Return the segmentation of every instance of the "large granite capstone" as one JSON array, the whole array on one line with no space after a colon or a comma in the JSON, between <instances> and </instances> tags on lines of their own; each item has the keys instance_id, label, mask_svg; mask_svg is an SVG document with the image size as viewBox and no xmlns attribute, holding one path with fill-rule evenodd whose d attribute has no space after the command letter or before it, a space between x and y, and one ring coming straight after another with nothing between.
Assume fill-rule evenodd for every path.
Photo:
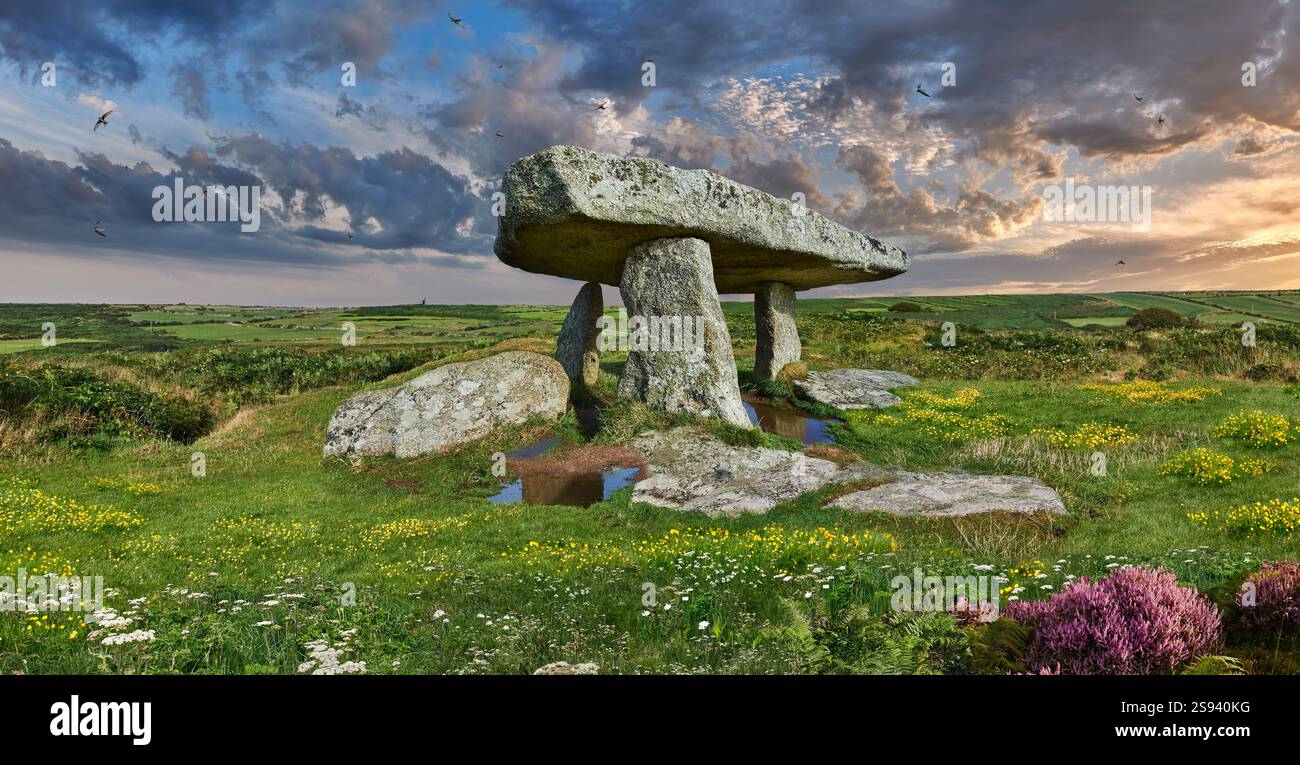
<instances>
[{"instance_id":1,"label":"large granite capstone","mask_svg":"<svg viewBox=\"0 0 1300 765\"><path fill-rule=\"evenodd\" d=\"M792 201L780 199L705 170L683 170L652 159L611 156L569 146L556 146L511 164L504 177L505 214L500 216L495 252L504 263L527 271L619 286L624 262L633 246L650 239L688 237L704 240L709 246L717 290L722 293L757 292L763 282L781 282L796 290L885 279L908 270L911 259L899 248L840 225Z\"/></svg>"}]
</instances>

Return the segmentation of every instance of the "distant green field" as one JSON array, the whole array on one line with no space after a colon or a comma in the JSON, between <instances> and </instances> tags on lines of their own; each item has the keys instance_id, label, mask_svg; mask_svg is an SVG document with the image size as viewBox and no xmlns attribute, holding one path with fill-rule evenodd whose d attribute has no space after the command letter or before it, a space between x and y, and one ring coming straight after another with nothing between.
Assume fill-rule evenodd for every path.
<instances>
[{"instance_id":1,"label":"distant green field","mask_svg":"<svg viewBox=\"0 0 1300 765\"><path fill-rule=\"evenodd\" d=\"M1221 311L1214 311L1207 313L1198 315L1197 320L1205 324L1239 324L1243 322L1250 321L1258 323L1269 321L1256 317L1243 314Z\"/></svg>"},{"instance_id":2,"label":"distant green field","mask_svg":"<svg viewBox=\"0 0 1300 765\"><path fill-rule=\"evenodd\" d=\"M20 352L44 347L40 338L28 339L0 340L0 354ZM88 343L96 343L101 341L95 339L81 338L57 338L57 344Z\"/></svg>"},{"instance_id":3,"label":"distant green field","mask_svg":"<svg viewBox=\"0 0 1300 765\"><path fill-rule=\"evenodd\" d=\"M131 321L163 324L226 321L246 322L302 314L304 309L285 308L269 309L229 306L166 306L134 311L126 316Z\"/></svg>"},{"instance_id":4,"label":"distant green field","mask_svg":"<svg viewBox=\"0 0 1300 765\"><path fill-rule=\"evenodd\" d=\"M1145 293L1104 293L1096 296L1120 305L1138 310L1149 308L1166 308L1182 315L1197 315L1215 310L1211 307L1169 296Z\"/></svg>"},{"instance_id":5,"label":"distant green field","mask_svg":"<svg viewBox=\"0 0 1300 765\"><path fill-rule=\"evenodd\" d=\"M1082 327L1094 325L1110 327L1123 326L1127 320L1125 317L1084 317L1082 318L1074 318L1064 319L1065 322L1075 327Z\"/></svg>"},{"instance_id":6,"label":"distant green field","mask_svg":"<svg viewBox=\"0 0 1300 765\"><path fill-rule=\"evenodd\" d=\"M1300 322L1300 305L1295 305L1269 298L1254 296L1224 296L1226 297L1207 298L1206 301L1231 309L1235 309L1250 314L1263 316L1281 321L1294 322Z\"/></svg>"},{"instance_id":7,"label":"distant green field","mask_svg":"<svg viewBox=\"0 0 1300 765\"><path fill-rule=\"evenodd\" d=\"M342 331L328 332L324 328L304 329L290 329L257 325L223 324L189 324L164 327L167 333L182 339L209 341L222 341L226 340L241 341L306 340L321 339L332 335L339 336Z\"/></svg>"}]
</instances>

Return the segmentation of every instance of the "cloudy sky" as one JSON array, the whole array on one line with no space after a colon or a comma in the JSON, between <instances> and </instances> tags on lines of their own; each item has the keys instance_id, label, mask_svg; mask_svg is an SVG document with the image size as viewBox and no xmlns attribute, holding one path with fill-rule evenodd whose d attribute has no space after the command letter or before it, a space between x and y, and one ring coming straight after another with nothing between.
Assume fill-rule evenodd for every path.
<instances>
[{"instance_id":1,"label":"cloudy sky","mask_svg":"<svg viewBox=\"0 0 1300 765\"><path fill-rule=\"evenodd\" d=\"M915 258L912 272L887 282L823 289L807 295L917 294L1300 287L1300 0L885 2L790 0L612 2L608 0L312 0L0 1L0 301L189 302L330 306L411 302L568 303L577 284L509 269L494 258L492 196L508 163L553 144L567 144L713 170L776 195L803 194L810 207L848 226L896 243ZM262 187L261 228L247 233L230 223L154 222L152 189L180 177L187 183ZM1149 187L1150 229L1125 220L1049 220L1043 194L1071 179L1078 186ZM356 67L355 87L342 83L347 62ZM109 125L91 131L99 114L110 108ZM644 84L646 59L653 60L654 85Z\"/></svg>"}]
</instances>

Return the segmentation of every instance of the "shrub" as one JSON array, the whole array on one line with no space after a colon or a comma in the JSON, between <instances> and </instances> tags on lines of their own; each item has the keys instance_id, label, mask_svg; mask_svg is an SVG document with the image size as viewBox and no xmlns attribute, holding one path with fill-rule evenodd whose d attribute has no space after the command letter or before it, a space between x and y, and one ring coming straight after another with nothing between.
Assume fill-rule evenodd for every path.
<instances>
[{"instance_id":1,"label":"shrub","mask_svg":"<svg viewBox=\"0 0 1300 765\"><path fill-rule=\"evenodd\" d=\"M1208 397L1220 396L1222 391L1216 388L1202 387L1195 387L1178 390L1169 389L1162 383L1149 380L1138 380L1120 384L1084 384L1080 389L1131 403L1187 403L1204 401Z\"/></svg>"},{"instance_id":2,"label":"shrub","mask_svg":"<svg viewBox=\"0 0 1300 765\"><path fill-rule=\"evenodd\" d=\"M1026 674L1027 670L1023 663L1025 648L1032 635L1031 630L1025 625L1004 616L990 623L973 627L969 632L970 663L972 671L978 674Z\"/></svg>"},{"instance_id":3,"label":"shrub","mask_svg":"<svg viewBox=\"0 0 1300 765\"><path fill-rule=\"evenodd\" d=\"M1300 529L1300 498L1293 497L1289 502L1276 498L1268 501L1239 506L1224 513L1217 511L1210 513L1189 513L1187 518L1205 527L1241 536L1250 536L1260 533L1282 534L1288 536Z\"/></svg>"},{"instance_id":4,"label":"shrub","mask_svg":"<svg viewBox=\"0 0 1300 765\"><path fill-rule=\"evenodd\" d=\"M1208 655L1200 658L1183 669L1179 674L1184 675L1223 675L1234 676L1247 674L1244 666L1240 659L1232 656Z\"/></svg>"},{"instance_id":5,"label":"shrub","mask_svg":"<svg viewBox=\"0 0 1300 765\"><path fill-rule=\"evenodd\" d=\"M1096 582L1084 577L1046 601L1013 601L1007 605L1006 615L1028 626L1032 633L1025 647L1024 665L1032 672L1059 668L1063 674L1168 674L1200 656L1216 651L1222 640L1222 618L1217 608L1193 588L1179 586L1175 574L1162 568L1125 567Z\"/></svg>"},{"instance_id":6,"label":"shrub","mask_svg":"<svg viewBox=\"0 0 1300 765\"><path fill-rule=\"evenodd\" d=\"M240 404L264 403L281 394L360 381L376 381L413 368L445 355L445 351L429 348L416 348L359 352L344 348L322 351L275 347L271 348L213 348L167 355L157 372L177 376L205 392L225 395Z\"/></svg>"},{"instance_id":7,"label":"shrub","mask_svg":"<svg viewBox=\"0 0 1300 765\"><path fill-rule=\"evenodd\" d=\"M775 644L790 654L799 672L809 674L895 675L900 674L953 674L967 671L968 653L968 634L951 614L930 611L873 613L868 606L835 607L820 599L785 601L786 623L760 632L760 642Z\"/></svg>"},{"instance_id":8,"label":"shrub","mask_svg":"<svg viewBox=\"0 0 1300 765\"><path fill-rule=\"evenodd\" d=\"M1285 446L1297 437L1287 416L1268 413L1258 410L1247 412L1243 410L1231 416L1215 429L1214 434L1215 438L1231 438L1241 440L1257 448Z\"/></svg>"},{"instance_id":9,"label":"shrub","mask_svg":"<svg viewBox=\"0 0 1300 765\"><path fill-rule=\"evenodd\" d=\"M1105 423L1083 423L1072 433L1056 429L1033 429L1030 435L1041 435L1046 437L1051 445L1058 448L1081 448L1085 447L1095 449L1103 447L1117 447L1139 442L1142 437L1122 426Z\"/></svg>"},{"instance_id":10,"label":"shrub","mask_svg":"<svg viewBox=\"0 0 1300 765\"><path fill-rule=\"evenodd\" d=\"M892 312L924 312L924 307L914 302L908 301L901 301L890 306L888 310Z\"/></svg>"},{"instance_id":11,"label":"shrub","mask_svg":"<svg viewBox=\"0 0 1300 765\"><path fill-rule=\"evenodd\" d=\"M1242 375L1248 380L1259 382L1275 380L1285 382L1295 382L1295 373L1284 365L1279 363L1260 363L1245 369Z\"/></svg>"},{"instance_id":12,"label":"shrub","mask_svg":"<svg viewBox=\"0 0 1300 765\"><path fill-rule=\"evenodd\" d=\"M154 392L132 383L113 380L91 369L44 366L26 371L13 365L0 368L0 409L16 421L31 421L39 424L40 436L48 440L84 443L120 437L158 437L188 443L207 432L216 421L216 414L205 403L187 398Z\"/></svg>"},{"instance_id":13,"label":"shrub","mask_svg":"<svg viewBox=\"0 0 1300 765\"><path fill-rule=\"evenodd\" d=\"M1263 563L1260 569L1247 578L1234 603L1235 608L1230 613L1230 627L1256 635L1300 637L1300 562L1286 561L1275 563Z\"/></svg>"},{"instance_id":14,"label":"shrub","mask_svg":"<svg viewBox=\"0 0 1300 765\"><path fill-rule=\"evenodd\" d=\"M1163 464L1158 471L1160 475L1175 475L1189 480L1198 485L1223 485L1240 478L1261 476L1275 468L1272 464L1264 461L1251 459L1235 460L1230 456L1202 448L1179 452Z\"/></svg>"},{"instance_id":15,"label":"shrub","mask_svg":"<svg viewBox=\"0 0 1300 765\"><path fill-rule=\"evenodd\" d=\"M776 375L776 379L786 382L797 380L802 380L808 377L809 371L807 367L803 362L796 361L789 363L782 367Z\"/></svg>"},{"instance_id":16,"label":"shrub","mask_svg":"<svg viewBox=\"0 0 1300 765\"><path fill-rule=\"evenodd\" d=\"M1127 326L1142 330L1157 329L1170 329L1180 327L1184 325L1183 317L1172 310L1161 308L1146 308L1137 312L1126 321Z\"/></svg>"}]
</instances>

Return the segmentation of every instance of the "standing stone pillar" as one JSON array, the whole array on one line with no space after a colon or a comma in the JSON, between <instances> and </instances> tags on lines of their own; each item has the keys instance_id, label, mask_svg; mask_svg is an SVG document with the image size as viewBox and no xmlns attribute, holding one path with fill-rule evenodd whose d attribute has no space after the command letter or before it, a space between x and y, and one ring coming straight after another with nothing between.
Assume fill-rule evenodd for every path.
<instances>
[{"instance_id":1,"label":"standing stone pillar","mask_svg":"<svg viewBox=\"0 0 1300 765\"><path fill-rule=\"evenodd\" d=\"M620 286L622 298L630 319L629 356L617 389L619 397L639 399L654 408L714 417L746 429L751 425L741 400L731 343L716 290L709 244L694 237L656 239L633 246L624 263ZM674 329L685 343L663 342L671 337Z\"/></svg>"},{"instance_id":2,"label":"standing stone pillar","mask_svg":"<svg viewBox=\"0 0 1300 765\"><path fill-rule=\"evenodd\" d=\"M572 382L572 387L575 392L586 389L595 384L599 371L599 351L597 344L599 332L598 321L603 313L603 299L600 283L588 282L580 290L564 320L558 340L555 356Z\"/></svg>"},{"instance_id":3,"label":"standing stone pillar","mask_svg":"<svg viewBox=\"0 0 1300 765\"><path fill-rule=\"evenodd\" d=\"M795 320L796 292L791 286L780 282L767 281L761 283L755 297L756 354L753 375L753 379L757 382L772 380L786 364L799 360L801 356L801 345Z\"/></svg>"}]
</instances>

